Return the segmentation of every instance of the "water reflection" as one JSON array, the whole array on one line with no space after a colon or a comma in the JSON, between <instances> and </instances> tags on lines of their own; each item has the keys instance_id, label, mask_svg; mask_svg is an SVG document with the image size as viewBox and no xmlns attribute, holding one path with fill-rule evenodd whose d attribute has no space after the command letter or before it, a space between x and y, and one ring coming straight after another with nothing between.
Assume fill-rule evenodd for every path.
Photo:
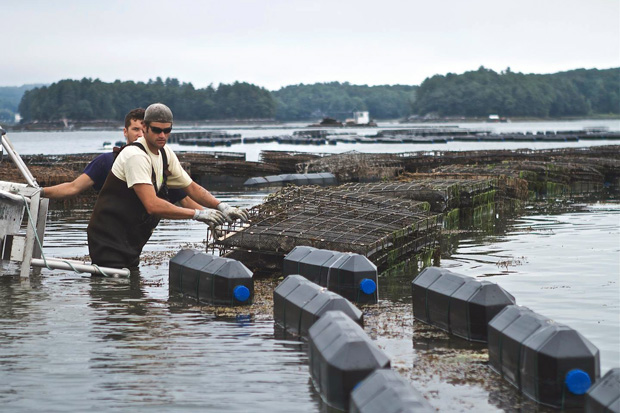
<instances>
[{"instance_id":1,"label":"water reflection","mask_svg":"<svg viewBox=\"0 0 620 413\"><path fill-rule=\"evenodd\" d=\"M416 356L412 370L414 375L431 367L435 375L440 376L439 381L434 377L422 379L422 376L413 380L416 385L432 396L430 400L432 405L442 411L496 411L496 408L506 412L534 412L549 413L556 410L539 405L528 399L488 367L488 355L486 343L470 342L420 322L416 321L413 325L415 332L413 343ZM449 397L441 397L448 393ZM477 386L471 384L476 382Z\"/></svg>"},{"instance_id":2,"label":"water reflection","mask_svg":"<svg viewBox=\"0 0 620 413\"><path fill-rule=\"evenodd\" d=\"M0 402L8 412L34 411L45 405L48 411L60 410L80 412L92 409L110 411L144 410L175 411L316 411L317 407L304 385L307 380L306 353L300 344L274 338L273 323L253 320L248 316L228 319L216 317L187 302L170 303L149 292L166 286L152 287L159 274L148 268L128 279L112 279L100 277L85 277L44 270L41 278L31 277L32 287L23 289L17 276L3 275L0 280Z\"/></svg>"},{"instance_id":3,"label":"water reflection","mask_svg":"<svg viewBox=\"0 0 620 413\"><path fill-rule=\"evenodd\" d=\"M149 319L143 316L147 314L145 295L141 285L142 281L139 272L133 272L128 279L118 278L91 277L89 294L91 298L89 305L95 312L96 317L93 324L93 336L102 339L124 340L131 339L137 328L148 328L148 325L141 326Z\"/></svg>"}]
</instances>

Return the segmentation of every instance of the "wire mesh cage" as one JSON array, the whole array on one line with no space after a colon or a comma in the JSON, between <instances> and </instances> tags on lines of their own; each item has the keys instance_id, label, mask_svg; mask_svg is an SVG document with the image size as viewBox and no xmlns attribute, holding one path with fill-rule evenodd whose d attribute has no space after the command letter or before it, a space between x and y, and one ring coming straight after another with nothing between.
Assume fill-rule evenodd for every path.
<instances>
[{"instance_id":1,"label":"wire mesh cage","mask_svg":"<svg viewBox=\"0 0 620 413\"><path fill-rule=\"evenodd\" d=\"M437 244L442 223L441 216L430 212L423 202L407 199L390 198L372 194L335 191L329 188L309 187L288 187L268 198L266 202L251 209L251 226L244 228L228 227L212 245L223 253L233 250L242 250L248 253L258 252L284 255L299 245L309 245L317 248L358 253L367 257L378 266L390 263L402 256L431 248Z\"/></svg>"},{"instance_id":2,"label":"wire mesh cage","mask_svg":"<svg viewBox=\"0 0 620 413\"><path fill-rule=\"evenodd\" d=\"M484 173L499 176L509 177L515 179L519 178L527 182L529 189L536 193L558 194L558 192L575 194L601 191L609 174L609 167L614 168L615 161L611 159L587 158L576 158L568 157L560 161L548 162L538 162L530 160L518 160L506 161L500 164L480 165L456 165L444 166L434 170L442 174L448 173L455 174L477 174Z\"/></svg>"},{"instance_id":3,"label":"wire mesh cage","mask_svg":"<svg viewBox=\"0 0 620 413\"><path fill-rule=\"evenodd\" d=\"M339 182L347 182L351 181L360 182L367 182L393 178L404 172L404 165L402 159L396 154L390 154L382 153L378 154L364 153L353 151L340 154L336 154L306 161L298 163L296 166L298 172L302 173L323 172L329 172L334 174L337 178Z\"/></svg>"},{"instance_id":4,"label":"wire mesh cage","mask_svg":"<svg viewBox=\"0 0 620 413\"><path fill-rule=\"evenodd\" d=\"M283 151L273 151L263 150L260 154L260 160L262 163L274 165L283 173L293 173L297 172L296 164L330 155L328 154L305 152Z\"/></svg>"}]
</instances>

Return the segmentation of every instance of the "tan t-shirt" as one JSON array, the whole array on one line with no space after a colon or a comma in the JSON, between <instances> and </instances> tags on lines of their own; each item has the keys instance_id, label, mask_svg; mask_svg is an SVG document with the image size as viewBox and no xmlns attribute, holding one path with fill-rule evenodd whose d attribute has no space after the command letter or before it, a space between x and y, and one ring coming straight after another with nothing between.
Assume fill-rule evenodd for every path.
<instances>
[{"instance_id":1,"label":"tan t-shirt","mask_svg":"<svg viewBox=\"0 0 620 413\"><path fill-rule=\"evenodd\" d=\"M145 139L142 137L135 142L141 143L147 151L147 154L137 146L130 146L123 149L117 157L112 168L112 173L118 178L126 182L129 189L136 184L152 184L152 167L155 172L157 185L156 191L158 191L163 182L163 160L160 154L154 154L149 150ZM176 155L167 146L163 146L166 153L171 174L167 179L167 185L171 188L185 188L192 183L192 179L182 167Z\"/></svg>"}]
</instances>

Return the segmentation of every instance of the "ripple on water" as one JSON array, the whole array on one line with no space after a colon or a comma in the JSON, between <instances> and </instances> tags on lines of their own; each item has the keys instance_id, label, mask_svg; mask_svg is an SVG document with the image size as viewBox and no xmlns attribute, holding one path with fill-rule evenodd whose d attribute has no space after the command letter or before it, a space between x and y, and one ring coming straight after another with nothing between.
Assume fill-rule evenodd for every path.
<instances>
[{"instance_id":1,"label":"ripple on water","mask_svg":"<svg viewBox=\"0 0 620 413\"><path fill-rule=\"evenodd\" d=\"M506 234L495 238L489 245L482 245L471 239L459 244L458 250L448 259L442 261L442 265L472 276L485 276L488 280L496 282L516 297L517 304L526 306L546 316L575 328L597 346L601 352L602 372L620 365L620 204L615 203L586 205L581 211L552 215L532 215L517 219Z\"/></svg>"}]
</instances>

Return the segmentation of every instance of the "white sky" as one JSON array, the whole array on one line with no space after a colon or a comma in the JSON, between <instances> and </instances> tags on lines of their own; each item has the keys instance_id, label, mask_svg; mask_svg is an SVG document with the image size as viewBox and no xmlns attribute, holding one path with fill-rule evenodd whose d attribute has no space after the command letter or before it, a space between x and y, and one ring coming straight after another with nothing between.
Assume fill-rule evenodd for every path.
<instances>
[{"instance_id":1,"label":"white sky","mask_svg":"<svg viewBox=\"0 0 620 413\"><path fill-rule=\"evenodd\" d=\"M550 73L580 68L620 68L620 0L248 0L178 0L172 1L92 0L0 0L0 86L17 86L27 83L50 83L65 79L98 78L104 81L125 80L144 81L157 77L173 77L198 87L245 81L273 90L292 84L337 81L359 84L418 84L433 74L460 73L484 66L499 72L507 67L516 72L531 73Z\"/></svg>"}]
</instances>

